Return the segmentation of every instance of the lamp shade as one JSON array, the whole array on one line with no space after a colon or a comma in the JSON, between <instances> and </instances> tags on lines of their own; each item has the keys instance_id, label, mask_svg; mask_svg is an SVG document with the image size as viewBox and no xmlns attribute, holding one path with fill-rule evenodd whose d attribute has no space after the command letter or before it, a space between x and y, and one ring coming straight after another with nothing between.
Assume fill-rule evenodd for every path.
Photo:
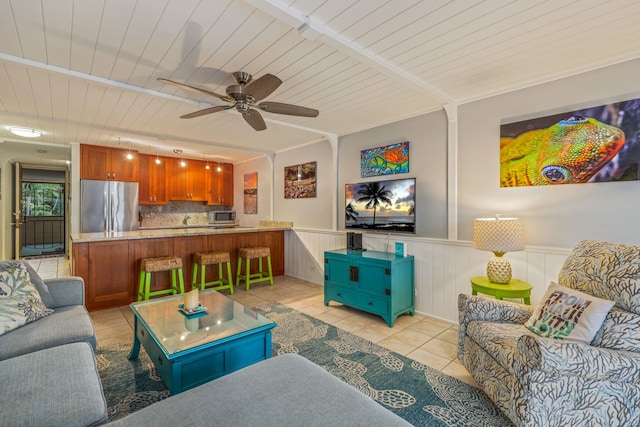
<instances>
[{"instance_id":1,"label":"lamp shade","mask_svg":"<svg viewBox=\"0 0 640 427\"><path fill-rule=\"evenodd\" d=\"M496 253L504 253L514 251L520 251L525 249L524 240L524 233L521 221L517 218L500 218L497 214L495 218L484 218L476 219L474 223L474 248L489 251Z\"/></svg>"}]
</instances>

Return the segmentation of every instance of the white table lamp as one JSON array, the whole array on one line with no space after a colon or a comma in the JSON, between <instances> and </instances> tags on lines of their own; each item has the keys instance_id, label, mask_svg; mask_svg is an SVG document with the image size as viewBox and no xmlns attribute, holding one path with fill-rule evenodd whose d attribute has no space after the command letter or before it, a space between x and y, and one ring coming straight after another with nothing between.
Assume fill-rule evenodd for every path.
<instances>
[{"instance_id":1,"label":"white table lamp","mask_svg":"<svg viewBox=\"0 0 640 427\"><path fill-rule=\"evenodd\" d=\"M508 284L512 277L512 270L509 260L502 257L506 252L519 251L524 250L524 233L522 225L518 218L500 218L498 214L494 218L484 218L476 219L474 223L474 248L493 252L495 256L488 261L487 268L487 276L492 283Z\"/></svg>"}]
</instances>

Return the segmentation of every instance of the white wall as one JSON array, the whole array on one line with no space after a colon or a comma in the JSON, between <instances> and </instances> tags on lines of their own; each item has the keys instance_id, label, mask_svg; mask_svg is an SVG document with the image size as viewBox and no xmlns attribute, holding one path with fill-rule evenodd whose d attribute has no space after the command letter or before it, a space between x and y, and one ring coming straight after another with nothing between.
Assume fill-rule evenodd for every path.
<instances>
[{"instance_id":1,"label":"white wall","mask_svg":"<svg viewBox=\"0 0 640 427\"><path fill-rule=\"evenodd\" d=\"M258 226L261 220L269 220L271 215L272 205L272 174L271 161L266 155L258 158L251 160L234 164L234 209L241 226ZM244 175L254 172L258 172L258 197L257 214L244 214Z\"/></svg>"},{"instance_id":2,"label":"white wall","mask_svg":"<svg viewBox=\"0 0 640 427\"><path fill-rule=\"evenodd\" d=\"M336 174L332 161L332 150L331 145L327 140L314 144L306 145L298 148L277 153L274 160L274 211L273 220L280 221L293 221L294 226L332 230L335 201L334 201ZM316 198L296 199L284 199L284 168L286 167L316 161L317 194Z\"/></svg>"},{"instance_id":3,"label":"white wall","mask_svg":"<svg viewBox=\"0 0 640 427\"><path fill-rule=\"evenodd\" d=\"M362 245L369 250L391 251L397 239L407 243L407 255L414 255L414 286L417 293L415 300L415 311L457 324L457 298L459 293L471 293L470 277L485 275L486 263L493 254L473 249L471 242L415 237L402 237L373 234L366 234ZM297 228L286 233L285 248L285 274L321 285L323 281L324 251L346 247L345 233L338 231L324 231L300 229ZM514 277L529 282L532 286L531 301L534 305L538 303L550 281L557 281L558 274L569 250L563 249L529 246L526 250L505 255L512 263Z\"/></svg>"},{"instance_id":4,"label":"white wall","mask_svg":"<svg viewBox=\"0 0 640 427\"><path fill-rule=\"evenodd\" d=\"M372 181L383 178L387 179L416 178L416 235L435 238L447 238L447 120L444 110L389 124L341 137L339 144L338 225L344 231L345 184ZM362 178L360 167L360 150L388 145L409 140L409 173L380 177Z\"/></svg>"},{"instance_id":5,"label":"white wall","mask_svg":"<svg viewBox=\"0 0 640 427\"><path fill-rule=\"evenodd\" d=\"M429 191L419 193L417 210L423 222L417 236L364 234L364 248L387 251L396 240L407 242L408 254L415 256L416 311L453 322L457 321L457 294L470 292L469 278L484 274L491 253L472 249L473 219L499 213L521 217L524 223L527 247L525 251L508 253L515 277L533 284L532 303L536 305L550 281L555 280L571 247L584 238L640 244L640 181L509 188L499 188L499 138L501 121L514 121L640 97L640 59L629 62L459 106L458 115L457 179L458 241L446 240L447 173L446 166L446 119L443 114L435 113L357 133L340 138L339 153L338 217L343 230L344 183L359 181L359 150L407 139L410 143L410 176L416 176L419 189L425 183ZM286 236L286 274L322 285L323 251L346 246L344 231L324 231L297 228ZM325 211L317 211L316 216L325 215Z\"/></svg>"},{"instance_id":6,"label":"white wall","mask_svg":"<svg viewBox=\"0 0 640 427\"><path fill-rule=\"evenodd\" d=\"M499 134L501 120L511 118L525 119L640 97L640 59L625 63L460 106L458 112L459 125L458 168L458 235L461 240L472 240L473 220L478 217L492 216L494 212L521 218L525 229L526 245L570 247L582 239L597 239L640 244L640 228L638 222L640 207L640 181L509 188L499 188Z\"/></svg>"}]
</instances>

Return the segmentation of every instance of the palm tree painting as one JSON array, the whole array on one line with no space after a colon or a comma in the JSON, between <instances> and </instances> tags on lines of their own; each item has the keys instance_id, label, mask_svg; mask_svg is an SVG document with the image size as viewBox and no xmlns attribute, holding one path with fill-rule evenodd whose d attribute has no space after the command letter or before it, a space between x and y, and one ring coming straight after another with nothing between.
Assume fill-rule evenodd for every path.
<instances>
[{"instance_id":1,"label":"palm tree painting","mask_svg":"<svg viewBox=\"0 0 640 427\"><path fill-rule=\"evenodd\" d=\"M382 180L345 185L345 229L366 229L371 231L394 232L404 232L415 233L415 182L415 178L404 178L406 179Z\"/></svg>"}]
</instances>

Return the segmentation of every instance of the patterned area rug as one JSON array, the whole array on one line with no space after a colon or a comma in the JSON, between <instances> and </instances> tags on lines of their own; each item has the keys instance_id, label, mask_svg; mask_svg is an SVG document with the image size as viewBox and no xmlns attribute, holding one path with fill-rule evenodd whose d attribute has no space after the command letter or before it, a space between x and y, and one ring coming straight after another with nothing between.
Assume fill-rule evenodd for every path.
<instances>
[{"instance_id":1,"label":"patterned area rug","mask_svg":"<svg viewBox=\"0 0 640 427\"><path fill-rule=\"evenodd\" d=\"M169 392L144 349L140 351L138 359L129 361L127 357L131 349L131 344L122 344L100 347L96 350L96 360L107 404L109 421L116 420L169 396Z\"/></svg>"},{"instance_id":2,"label":"patterned area rug","mask_svg":"<svg viewBox=\"0 0 640 427\"><path fill-rule=\"evenodd\" d=\"M273 330L273 356L288 353L298 353L350 384L385 407L417 426L511 426L482 391L436 370L283 305L275 303L255 308L278 324ZM139 360L129 362L126 357L130 349L129 345L100 348L96 354L99 369L108 406L109 420L115 420L168 396L167 391L145 352L141 350Z\"/></svg>"}]
</instances>

